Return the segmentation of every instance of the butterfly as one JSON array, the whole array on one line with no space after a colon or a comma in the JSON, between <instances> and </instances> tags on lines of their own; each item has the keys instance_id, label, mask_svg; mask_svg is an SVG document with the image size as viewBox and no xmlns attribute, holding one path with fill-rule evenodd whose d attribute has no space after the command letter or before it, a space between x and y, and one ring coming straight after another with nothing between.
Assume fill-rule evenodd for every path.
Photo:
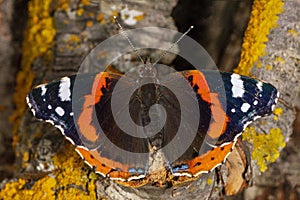
<instances>
[{"instance_id":1,"label":"butterfly","mask_svg":"<svg viewBox=\"0 0 300 200\"><path fill-rule=\"evenodd\" d=\"M76 150L89 166L93 168L98 173L123 185L131 187L138 187L148 183L160 182L158 185L167 185L178 177L183 177L184 180L197 178L200 174L209 172L224 162L232 150L238 138L249 124L258 118L271 114L279 97L279 93L273 85L251 78L228 72L190 70L178 72L174 72L161 76L154 67L144 65L136 76L127 76L117 73L103 72L92 74L81 74L64 77L58 80L35 87L26 97L27 104L36 118L50 123L59 129L66 138L74 145ZM134 122L129 132L118 126L129 123L128 118ZM121 115L127 111L130 115Z\"/></svg>"}]
</instances>

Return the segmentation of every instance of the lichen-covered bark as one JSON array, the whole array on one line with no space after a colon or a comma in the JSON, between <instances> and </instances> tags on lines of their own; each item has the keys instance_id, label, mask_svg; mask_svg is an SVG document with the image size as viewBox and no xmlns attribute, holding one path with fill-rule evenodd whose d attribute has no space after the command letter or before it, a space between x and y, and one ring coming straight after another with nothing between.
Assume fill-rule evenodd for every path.
<instances>
[{"instance_id":1,"label":"lichen-covered bark","mask_svg":"<svg viewBox=\"0 0 300 200\"><path fill-rule=\"evenodd\" d=\"M213 173L205 174L196 181L171 188L162 189L148 185L138 188L126 188L95 174L81 159L74 151L74 147L66 141L56 128L44 123L36 121L28 111L25 102L25 96L33 86L67 75L75 74L85 55L99 43L114 34L118 33L117 27L111 18L123 9L124 4L101 1L75 0L46 0L42 3L38 0L31 0L29 4L29 17L23 45L22 69L17 78L17 84L15 96L16 110L14 116L14 145L16 150L18 174L17 178L9 183L3 184L0 193L0 198L13 199L38 199L45 198L50 199L75 198L99 199L103 197L109 199L168 199L219 198L222 190L227 195L234 195L252 183L254 175L257 187L261 183L269 183L271 175L262 180L258 175L268 167L277 158L292 132L291 126L295 115L293 108L296 94L299 90L297 83L299 79L299 53L296 48L299 43L299 28L296 8L300 8L297 1L288 1L272 0L268 1L256 0L253 5L250 23L245 34L240 64L236 72L247 75L253 75L277 86L282 94L282 101L274 112L277 116L271 116L259 121L246 130L245 135L238 143L234 151L225 164ZM176 29L170 14L177 1L173 0L160 1L130 1L127 6L144 14L134 17L135 24L130 27L156 26ZM288 173L281 173L293 185L300 185L293 177L297 176L297 171L293 170L299 158L298 154L291 154L283 153L288 157L286 162L282 156L279 163L286 167L278 167L279 172L285 172L287 167L292 173L290 177ZM163 60L166 64L172 60L171 55ZM249 192L245 192L244 198L250 199ZM277 168L272 166L268 173ZM267 148L259 148L264 144ZM113 11L112 5L117 5ZM274 176L280 179L282 176Z\"/></svg>"},{"instance_id":2,"label":"lichen-covered bark","mask_svg":"<svg viewBox=\"0 0 300 200\"><path fill-rule=\"evenodd\" d=\"M267 151L259 152L253 151L251 156L259 159L254 159L254 163L264 163L259 165L260 169L254 170L255 182L255 187L249 189L245 194L248 199L254 199L253 193L257 194L257 197L267 198L288 199L299 198L300 191L299 188L299 175L300 149L298 143L300 138L296 135L292 135L293 131L293 124L296 117L295 107L299 99L298 97L300 89L300 67L299 69L300 59L299 49L300 41L300 29L299 25L300 21L300 1L288 0L282 2L283 5L281 13L277 16L277 25L269 33L266 41L265 48L255 65L251 70L251 74L262 80L268 81L276 86L281 94L281 99L278 104L277 109L273 112L278 116L271 116L269 120L260 121L260 124L256 123L257 131L263 133L267 133L271 136L266 135L266 137L274 136L266 141L263 148ZM266 165L276 160L276 162L269 167L267 171L261 169L266 169ZM285 144L278 142L283 136ZM277 8L279 4L271 4L273 8ZM285 145L287 147L282 151L278 151ZM265 171L260 177L261 171ZM268 149L273 149L268 153ZM271 161L274 157L278 158Z\"/></svg>"}]
</instances>

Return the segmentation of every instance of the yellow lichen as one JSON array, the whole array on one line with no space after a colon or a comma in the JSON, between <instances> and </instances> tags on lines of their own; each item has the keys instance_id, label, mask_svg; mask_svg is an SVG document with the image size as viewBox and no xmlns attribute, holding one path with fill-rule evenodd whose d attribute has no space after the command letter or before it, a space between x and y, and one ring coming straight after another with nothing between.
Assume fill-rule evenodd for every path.
<instances>
[{"instance_id":1,"label":"yellow lichen","mask_svg":"<svg viewBox=\"0 0 300 200\"><path fill-rule=\"evenodd\" d=\"M261 60L260 62L258 59L256 66L257 68L261 68L262 66Z\"/></svg>"},{"instance_id":2,"label":"yellow lichen","mask_svg":"<svg viewBox=\"0 0 300 200\"><path fill-rule=\"evenodd\" d=\"M21 199L22 196L18 193L23 187L26 184L26 180L22 179L18 179L17 181L9 183L6 184L4 188L0 191L0 197L7 199Z\"/></svg>"},{"instance_id":3,"label":"yellow lichen","mask_svg":"<svg viewBox=\"0 0 300 200\"><path fill-rule=\"evenodd\" d=\"M89 27L93 26L93 22L91 21L87 21L86 24L87 27Z\"/></svg>"},{"instance_id":4,"label":"yellow lichen","mask_svg":"<svg viewBox=\"0 0 300 200\"><path fill-rule=\"evenodd\" d=\"M94 18L95 14L94 12L89 12L88 15L89 17Z\"/></svg>"},{"instance_id":5,"label":"yellow lichen","mask_svg":"<svg viewBox=\"0 0 300 200\"><path fill-rule=\"evenodd\" d=\"M19 179L18 181L6 184L3 190L0 191L0 197L7 199L20 199L24 200L35 199L39 200L42 199L75 199L73 198L82 199L96 199L96 191L95 180L97 179L97 175L94 173L89 173L88 170L81 170L87 166L82 162L80 157L75 153L74 148L71 144L67 144L67 150L66 150L59 153L53 157L53 161L56 167L56 170L52 172L52 173L41 178L34 183L31 188L23 187L28 182L23 179Z\"/></svg>"},{"instance_id":6,"label":"yellow lichen","mask_svg":"<svg viewBox=\"0 0 300 200\"><path fill-rule=\"evenodd\" d=\"M75 34L71 34L68 39L69 39L69 42L72 43L81 43L82 42L81 38L77 35Z\"/></svg>"},{"instance_id":7,"label":"yellow lichen","mask_svg":"<svg viewBox=\"0 0 300 200\"><path fill-rule=\"evenodd\" d=\"M207 181L207 185L211 185L213 182L214 181L210 178L208 178Z\"/></svg>"},{"instance_id":8,"label":"yellow lichen","mask_svg":"<svg viewBox=\"0 0 300 200\"><path fill-rule=\"evenodd\" d=\"M58 49L59 52L72 51L73 51L80 47L80 46L82 42L82 38L75 34L71 34L67 36L64 40L64 45L63 45L59 48Z\"/></svg>"},{"instance_id":9,"label":"yellow lichen","mask_svg":"<svg viewBox=\"0 0 300 200\"><path fill-rule=\"evenodd\" d=\"M79 156L76 154L71 144L66 146L70 149L60 153L53 158L56 169L51 175L47 175L30 183L27 187L26 183L30 180L20 179L6 184L0 192L0 199L20 199L24 200L29 199L67 199L71 198L86 199L96 199L95 187L94 183L96 179L88 171L81 170L86 167ZM16 106L16 110L11 118L14 122L14 133L16 133L20 125L20 118L27 107L25 100L26 95L30 91L34 77L31 67L36 58L42 57L46 61L52 58L51 48L56 34L53 18L50 13L52 8L52 0L44 0L42 4L40 0L31 0L28 4L29 13L27 25L24 36L24 40L22 46L22 55L21 71L18 73L16 83L16 92L14 95L14 99ZM58 9L67 9L69 4L69 0L59 0L60 6ZM70 39L77 44L81 42L80 38L71 36ZM25 162L29 159L29 155L25 152L22 157ZM14 134L13 139L15 144L19 141L19 137Z\"/></svg>"},{"instance_id":10,"label":"yellow lichen","mask_svg":"<svg viewBox=\"0 0 300 200\"><path fill-rule=\"evenodd\" d=\"M70 5L69 7L71 0L57 0L59 1L55 1L55 5L57 10L62 10L66 12L67 10L68 12Z\"/></svg>"},{"instance_id":11,"label":"yellow lichen","mask_svg":"<svg viewBox=\"0 0 300 200\"><path fill-rule=\"evenodd\" d=\"M79 8L76 13L77 13L78 16L82 16L83 12L84 14L84 9L83 8Z\"/></svg>"},{"instance_id":12,"label":"yellow lichen","mask_svg":"<svg viewBox=\"0 0 300 200\"><path fill-rule=\"evenodd\" d=\"M104 18L104 14L103 13L99 13L101 14L98 14L96 20L97 18L97 21L101 22Z\"/></svg>"},{"instance_id":13,"label":"yellow lichen","mask_svg":"<svg viewBox=\"0 0 300 200\"><path fill-rule=\"evenodd\" d=\"M274 120L277 121L278 121L278 117L281 116L283 111L282 108L277 108L273 111L274 115Z\"/></svg>"},{"instance_id":14,"label":"yellow lichen","mask_svg":"<svg viewBox=\"0 0 300 200\"><path fill-rule=\"evenodd\" d=\"M258 133L253 127L247 127L242 136L242 139L247 141L253 144L253 147L252 158L257 164L260 168L261 173L262 172L266 171L267 167L268 164L276 161L280 154L280 149L284 148L286 144L284 141L284 137L281 131L282 130L278 128L274 128L270 129L270 132L266 134L262 133Z\"/></svg>"},{"instance_id":15,"label":"yellow lichen","mask_svg":"<svg viewBox=\"0 0 300 200\"><path fill-rule=\"evenodd\" d=\"M45 60L49 59L50 60L49 56L52 56L48 52L52 46L53 40L56 34L56 30L54 26L54 22L52 17L50 14L52 0L46 0L42 3L38 0L31 0L28 4L29 13L27 27L24 36L24 40L22 46L22 60L21 64L22 70L18 73L16 81L16 92L14 95L14 102L16 106L16 110L11 117L11 119L14 123L14 133L16 133L20 123L20 118L24 112L27 107L25 102L25 98L28 92L30 91L34 77L34 75L31 70L31 66L35 59L42 56ZM18 139L15 136L14 139ZM14 145L15 143L18 141L14 141Z\"/></svg>"},{"instance_id":16,"label":"yellow lichen","mask_svg":"<svg viewBox=\"0 0 300 200\"><path fill-rule=\"evenodd\" d=\"M274 109L273 113L276 115L281 116L283 111L282 108L277 108L275 109Z\"/></svg>"},{"instance_id":17,"label":"yellow lichen","mask_svg":"<svg viewBox=\"0 0 300 200\"><path fill-rule=\"evenodd\" d=\"M272 70L273 67L271 65L267 65L264 67L268 70Z\"/></svg>"},{"instance_id":18,"label":"yellow lichen","mask_svg":"<svg viewBox=\"0 0 300 200\"><path fill-rule=\"evenodd\" d=\"M242 47L241 60L238 66L233 72L238 73L244 75L249 75L250 73L251 67L253 67L254 63L258 61L259 57L263 56L265 54L265 50L266 44L265 44L268 40L267 36L272 28L276 27L276 23L278 19L278 15L283 11L283 2L280 0L255 0L253 4L250 20L247 29L245 33L244 40Z\"/></svg>"},{"instance_id":19,"label":"yellow lichen","mask_svg":"<svg viewBox=\"0 0 300 200\"><path fill-rule=\"evenodd\" d=\"M144 17L144 12L143 14L136 16L133 18L137 21L140 21L144 19L145 15Z\"/></svg>"},{"instance_id":20,"label":"yellow lichen","mask_svg":"<svg viewBox=\"0 0 300 200\"><path fill-rule=\"evenodd\" d=\"M29 159L29 152L24 152L23 155L23 162L27 162Z\"/></svg>"},{"instance_id":21,"label":"yellow lichen","mask_svg":"<svg viewBox=\"0 0 300 200\"><path fill-rule=\"evenodd\" d=\"M286 62L285 61L282 57L278 56L276 56L275 61L282 63Z\"/></svg>"},{"instance_id":22,"label":"yellow lichen","mask_svg":"<svg viewBox=\"0 0 300 200\"><path fill-rule=\"evenodd\" d=\"M80 4L81 4L85 6L86 6L90 5L90 0L80 0Z\"/></svg>"},{"instance_id":23,"label":"yellow lichen","mask_svg":"<svg viewBox=\"0 0 300 200\"><path fill-rule=\"evenodd\" d=\"M289 29L288 32L288 33L293 35L293 37L297 37L298 36L298 32L297 31L293 29Z\"/></svg>"}]
</instances>

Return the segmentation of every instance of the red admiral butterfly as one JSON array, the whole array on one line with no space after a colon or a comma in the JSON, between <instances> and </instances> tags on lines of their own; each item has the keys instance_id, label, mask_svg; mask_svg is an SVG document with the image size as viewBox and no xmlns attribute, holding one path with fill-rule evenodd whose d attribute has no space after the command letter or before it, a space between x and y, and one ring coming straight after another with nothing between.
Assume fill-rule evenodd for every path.
<instances>
[{"instance_id":1,"label":"red admiral butterfly","mask_svg":"<svg viewBox=\"0 0 300 200\"><path fill-rule=\"evenodd\" d=\"M177 180L182 181L196 179L200 174L209 172L224 162L234 147L237 138L250 123L260 117L271 114L280 95L274 86L251 78L232 73L213 71L206 71L190 70L186 71L173 73L175 84L177 76L183 76L193 90L198 102L198 106L200 114L198 130L190 145L184 153L174 161L169 161L166 152L158 151L173 139L181 120L178 114L190 108L180 108L175 95L167 88L155 83L146 84L137 89L130 99L128 108L134 113L130 116L137 124L144 126L148 124L150 120L148 113L150 108L153 104L159 104L167 109L167 120L159 133L149 138L140 138L129 135L119 128L114 119L111 106L111 99L115 86L121 78L122 74L103 72L96 74L84 74L65 77L60 80L38 86L29 93L26 99L29 106L36 118L50 123L59 128L63 135L75 146L77 151L89 166L93 167L97 173L116 181L121 184L132 187L137 187L149 183L161 185L172 184ZM115 155L114 150L110 149L106 142L100 142L104 138L99 136L95 123L99 123L106 137L119 148L134 153L146 153L148 157L141 157L133 162L128 158L121 155ZM76 78L79 83L76 89L76 96L73 90ZM225 94L220 94L219 88L224 87ZM190 134L186 130L186 138L179 138L184 141ZM77 108L80 112L76 114L72 108ZM130 83L125 83L127 87L131 87ZM215 143L210 143L207 139L208 138ZM221 81L216 82L219 76ZM173 151L177 151L176 146Z\"/></svg>"}]
</instances>

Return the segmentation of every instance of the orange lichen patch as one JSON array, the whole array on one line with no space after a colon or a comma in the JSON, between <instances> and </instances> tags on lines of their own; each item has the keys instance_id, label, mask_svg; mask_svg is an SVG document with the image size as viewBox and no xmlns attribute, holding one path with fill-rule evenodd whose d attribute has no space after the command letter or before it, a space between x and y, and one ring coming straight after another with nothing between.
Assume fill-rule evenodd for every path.
<instances>
[{"instance_id":1,"label":"orange lichen patch","mask_svg":"<svg viewBox=\"0 0 300 200\"><path fill-rule=\"evenodd\" d=\"M136 21L140 21L144 19L145 16L144 13L142 14L134 17L134 18Z\"/></svg>"},{"instance_id":2,"label":"orange lichen patch","mask_svg":"<svg viewBox=\"0 0 300 200\"><path fill-rule=\"evenodd\" d=\"M96 191L95 181L97 176L93 172L89 174L89 172L82 170L85 166L85 165L80 158L75 152L71 144L67 145L68 150L61 152L53 157L53 161L56 167L56 170L40 179L35 182L30 188L25 186L28 181L23 179L19 179L16 181L11 183L7 183L4 188L0 192L0 196L4 199L20 199L24 200L35 199L75 199L73 198L82 199L96 199Z\"/></svg>"},{"instance_id":3,"label":"orange lichen patch","mask_svg":"<svg viewBox=\"0 0 300 200\"><path fill-rule=\"evenodd\" d=\"M71 36L70 34L69 41L71 43L81 43L82 41L80 37L78 35L72 34Z\"/></svg>"},{"instance_id":4,"label":"orange lichen patch","mask_svg":"<svg viewBox=\"0 0 300 200\"><path fill-rule=\"evenodd\" d=\"M97 15L96 20L100 22L101 24L104 20L104 15L105 14L101 13Z\"/></svg>"},{"instance_id":5,"label":"orange lichen patch","mask_svg":"<svg viewBox=\"0 0 300 200\"><path fill-rule=\"evenodd\" d=\"M87 27L89 27L93 26L93 22L91 21L87 21L86 24Z\"/></svg>"},{"instance_id":6,"label":"orange lichen patch","mask_svg":"<svg viewBox=\"0 0 300 200\"><path fill-rule=\"evenodd\" d=\"M73 51L80 47L80 46L82 42L82 38L75 34L71 34L69 35L68 36L64 38L64 46L63 44L61 48L59 48L60 53L61 52L63 52L67 50L68 51Z\"/></svg>"},{"instance_id":7,"label":"orange lichen patch","mask_svg":"<svg viewBox=\"0 0 300 200\"><path fill-rule=\"evenodd\" d=\"M94 18L95 17L95 13L93 12L89 12L88 15L89 17Z\"/></svg>"},{"instance_id":8,"label":"orange lichen patch","mask_svg":"<svg viewBox=\"0 0 300 200\"><path fill-rule=\"evenodd\" d=\"M84 14L84 9L83 8L79 8L76 13L78 16L82 16L83 12Z\"/></svg>"},{"instance_id":9,"label":"orange lichen patch","mask_svg":"<svg viewBox=\"0 0 300 200\"><path fill-rule=\"evenodd\" d=\"M23 155L23 162L28 162L29 160L29 152L24 152Z\"/></svg>"},{"instance_id":10,"label":"orange lichen patch","mask_svg":"<svg viewBox=\"0 0 300 200\"><path fill-rule=\"evenodd\" d=\"M111 12L110 21L115 23L115 18L114 17L119 15L119 12L115 10L114 10Z\"/></svg>"},{"instance_id":11,"label":"orange lichen patch","mask_svg":"<svg viewBox=\"0 0 300 200\"><path fill-rule=\"evenodd\" d=\"M90 0L80 0L80 4L81 4L85 6L86 6L90 5Z\"/></svg>"},{"instance_id":12,"label":"orange lichen patch","mask_svg":"<svg viewBox=\"0 0 300 200\"><path fill-rule=\"evenodd\" d=\"M245 33L244 40L242 47L241 60L238 66L233 72L243 75L249 75L251 68L258 59L265 54L265 50L266 44L265 44L268 40L268 35L271 29L276 27L277 23L278 17L277 15L283 12L283 2L280 0L255 0L253 4L250 20L247 29Z\"/></svg>"},{"instance_id":13,"label":"orange lichen patch","mask_svg":"<svg viewBox=\"0 0 300 200\"><path fill-rule=\"evenodd\" d=\"M71 0L57 0L59 1L55 1L55 6L57 10L62 10L67 12L69 9Z\"/></svg>"},{"instance_id":14,"label":"orange lichen patch","mask_svg":"<svg viewBox=\"0 0 300 200\"><path fill-rule=\"evenodd\" d=\"M14 95L14 102L16 106L16 110L11 117L11 119L14 123L14 133L16 133L18 128L19 128L20 118L23 114L26 108L25 98L28 92L30 91L34 77L34 75L31 70L31 66L35 59L42 56L46 60L50 60L52 55L50 51L56 32L53 19L50 13L51 6L52 0L46 0L41 4L39 0L33 0L28 3L29 14L27 26L24 36L24 40L22 46L22 63L21 61L22 70L18 73L16 83L16 91Z\"/></svg>"},{"instance_id":15,"label":"orange lichen patch","mask_svg":"<svg viewBox=\"0 0 300 200\"><path fill-rule=\"evenodd\" d=\"M281 129L277 128L272 128L269 133L265 134L256 132L254 128L252 127L247 127L242 136L242 139L247 141L253 144L253 146L252 159L256 161L257 165L260 167L260 171L262 172L266 171L268 167L267 166L268 164L276 161L280 154L280 149L284 148L286 144L284 141L284 137L281 131Z\"/></svg>"}]
</instances>

